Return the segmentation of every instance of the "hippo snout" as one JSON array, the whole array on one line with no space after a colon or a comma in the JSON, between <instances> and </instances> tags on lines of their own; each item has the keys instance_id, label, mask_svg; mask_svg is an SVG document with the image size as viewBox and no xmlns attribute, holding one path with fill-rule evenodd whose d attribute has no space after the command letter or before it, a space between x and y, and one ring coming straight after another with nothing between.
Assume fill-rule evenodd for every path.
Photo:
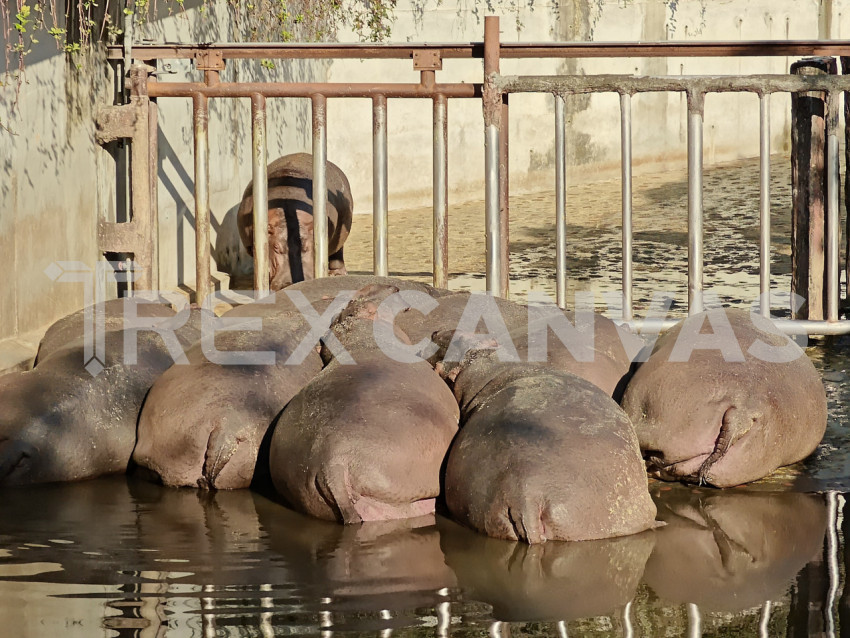
<instances>
[{"instance_id":1,"label":"hippo snout","mask_svg":"<svg viewBox=\"0 0 850 638\"><path fill-rule=\"evenodd\" d=\"M35 450L31 445L21 441L7 439L0 441L0 484L7 482L18 472L27 467L30 460L33 457Z\"/></svg>"}]
</instances>

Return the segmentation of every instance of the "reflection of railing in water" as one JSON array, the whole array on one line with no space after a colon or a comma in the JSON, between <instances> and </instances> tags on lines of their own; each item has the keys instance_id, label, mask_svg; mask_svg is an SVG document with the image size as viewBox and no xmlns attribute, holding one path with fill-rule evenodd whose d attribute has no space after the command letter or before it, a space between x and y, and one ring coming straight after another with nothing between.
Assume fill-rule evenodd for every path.
<instances>
[{"instance_id":1,"label":"reflection of railing in water","mask_svg":"<svg viewBox=\"0 0 850 638\"><path fill-rule=\"evenodd\" d=\"M195 59L197 69L204 71L204 82L158 82L149 65L132 66L132 107L144 117L134 128L125 124L122 135L103 135L104 140L129 135L141 149L133 157L150 157L149 169L133 169L133 218L156 229L156 98L192 98L195 128L196 294L201 300L210 292L208 98L250 98L252 106L252 151L255 289L261 294L268 290L266 98L297 97L312 100L314 193L326 192L327 100L348 97L373 99L373 271L380 276L388 274L387 105L388 98L428 98L433 100L433 278L436 286L448 285L447 103L450 98L483 98L485 125L486 290L496 295L507 295L509 266L508 95L521 92L549 93L555 97L556 248L556 287L558 304L566 304L566 158L565 101L567 95L610 92L620 95L623 239L622 276L622 321L655 331L673 322L635 322L632 296L631 95L646 92L680 92L688 95L688 217L689 223L688 312L698 312L703 306L703 205L702 201L704 96L711 92L746 92L758 94L760 102L760 270L761 314L770 315L769 101L771 93L821 91L831 95L850 90L850 77L785 75L640 77L624 75L568 76L504 76L499 73L499 59L567 58L698 57L837 55L846 52L847 43L815 41L614 43L500 43L498 18L486 17L484 43L425 45L287 45L283 44L181 45L138 45L125 52L114 46L108 56L114 60ZM268 59L410 59L421 74L420 83L322 83L220 82L226 59ZM850 321L839 321L838 139L834 125L827 136L828 190L826 234L826 320L782 320L778 325L788 333L841 334L850 332ZM155 242L155 230L143 229L134 237L115 224L102 224L100 245L113 252L134 243L152 271L139 287L156 286L157 253L143 248ZM484 83L437 83L434 77L444 58L484 58ZM314 266L317 277L328 274L326 196L314 200ZM148 137L135 130L146 124Z\"/></svg>"}]
</instances>

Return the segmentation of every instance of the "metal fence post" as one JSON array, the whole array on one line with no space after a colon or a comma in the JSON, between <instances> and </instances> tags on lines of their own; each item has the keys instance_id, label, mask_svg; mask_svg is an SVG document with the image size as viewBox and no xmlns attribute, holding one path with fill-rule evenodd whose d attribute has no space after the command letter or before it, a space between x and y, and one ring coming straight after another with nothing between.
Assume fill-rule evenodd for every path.
<instances>
[{"instance_id":1,"label":"metal fence post","mask_svg":"<svg viewBox=\"0 0 850 638\"><path fill-rule=\"evenodd\" d=\"M327 205L326 160L327 149L326 128L326 98L322 95L313 95L312 100L313 122L313 229L314 251L314 278L328 277L328 246L329 242L328 233Z\"/></svg>"},{"instance_id":2,"label":"metal fence post","mask_svg":"<svg viewBox=\"0 0 850 638\"><path fill-rule=\"evenodd\" d=\"M485 214L486 236L486 286L489 293L495 296L502 296L502 271L501 258L502 248L500 207L500 169L502 114L502 93L494 87L495 76L499 70L500 43L499 38L499 18L494 16L485 16L483 108L484 112L485 136Z\"/></svg>"}]
</instances>

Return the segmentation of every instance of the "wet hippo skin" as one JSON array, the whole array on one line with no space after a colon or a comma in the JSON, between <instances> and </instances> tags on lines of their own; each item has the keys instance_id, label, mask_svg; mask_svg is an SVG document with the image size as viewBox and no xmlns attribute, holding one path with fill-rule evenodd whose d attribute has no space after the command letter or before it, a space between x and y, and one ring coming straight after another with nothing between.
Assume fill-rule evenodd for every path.
<instances>
[{"instance_id":1,"label":"wet hippo skin","mask_svg":"<svg viewBox=\"0 0 850 638\"><path fill-rule=\"evenodd\" d=\"M126 471L135 444L138 415L146 394L154 381L175 362L166 343L158 333L145 330L136 334L137 362L125 360L125 330L112 330L105 333L103 370L94 378L86 368L85 347L81 340L76 340L52 352L31 371L4 375L0 380L0 486L78 480ZM159 328L173 329L182 349L200 338L196 311L187 322L187 310L178 315L159 319Z\"/></svg>"},{"instance_id":2,"label":"wet hippo skin","mask_svg":"<svg viewBox=\"0 0 850 638\"><path fill-rule=\"evenodd\" d=\"M634 534L654 527L655 507L647 492L647 479L634 432L626 415L605 392L584 379L537 364L498 362L495 351L470 349L459 364L438 363L438 367L452 383L461 411L461 428L449 452L445 475L445 501L454 519L486 535L534 544L552 540L589 540ZM443 344L445 335L434 335Z\"/></svg>"},{"instance_id":3,"label":"wet hippo skin","mask_svg":"<svg viewBox=\"0 0 850 638\"><path fill-rule=\"evenodd\" d=\"M137 442L133 457L137 464L153 472L164 484L172 486L195 486L207 489L236 489L249 487L253 479L261 443L272 421L283 408L323 367L315 347L306 348L303 360L289 365L289 358L308 336L310 327L301 314L291 312L263 318L261 330L249 329L230 330L216 334L216 349L225 352L264 352L273 355L273 364L249 363L232 364L209 360L200 343L187 352L190 365L174 365L154 383L140 416Z\"/></svg>"},{"instance_id":4,"label":"wet hippo skin","mask_svg":"<svg viewBox=\"0 0 850 638\"><path fill-rule=\"evenodd\" d=\"M686 319L659 338L649 359L638 368L627 388L621 405L633 421L649 470L658 478L711 484L718 487L733 486L759 479L781 466L796 462L811 454L824 435L827 414L826 397L821 378L806 354L786 336L754 326L750 313L740 310L711 310ZM691 348L693 344L712 347Z\"/></svg>"},{"instance_id":5,"label":"wet hippo skin","mask_svg":"<svg viewBox=\"0 0 850 638\"><path fill-rule=\"evenodd\" d=\"M439 471L458 424L458 407L450 390L425 360L401 362L388 357L375 343L376 309L384 298L397 292L394 287L374 286L365 288L333 324L331 330L356 365L341 362L326 343L322 352L329 365L289 403L281 414L271 439L269 463L272 481L277 491L293 508L316 517L346 523L416 516L433 512L435 499L440 492Z\"/></svg>"}]
</instances>

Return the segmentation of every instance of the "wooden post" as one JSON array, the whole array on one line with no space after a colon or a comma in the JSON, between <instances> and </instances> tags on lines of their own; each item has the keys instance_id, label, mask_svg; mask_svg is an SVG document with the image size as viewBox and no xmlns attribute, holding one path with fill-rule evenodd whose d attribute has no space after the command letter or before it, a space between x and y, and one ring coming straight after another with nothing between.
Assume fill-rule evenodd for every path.
<instances>
[{"instance_id":1,"label":"wooden post","mask_svg":"<svg viewBox=\"0 0 850 638\"><path fill-rule=\"evenodd\" d=\"M792 277L791 292L805 299L800 309L795 312L792 303L792 317L797 319L823 320L826 314L825 273L825 231L826 173L826 95L822 92L792 94ZM803 75L837 74L836 59L819 57L803 59L791 65L791 73Z\"/></svg>"}]
</instances>

